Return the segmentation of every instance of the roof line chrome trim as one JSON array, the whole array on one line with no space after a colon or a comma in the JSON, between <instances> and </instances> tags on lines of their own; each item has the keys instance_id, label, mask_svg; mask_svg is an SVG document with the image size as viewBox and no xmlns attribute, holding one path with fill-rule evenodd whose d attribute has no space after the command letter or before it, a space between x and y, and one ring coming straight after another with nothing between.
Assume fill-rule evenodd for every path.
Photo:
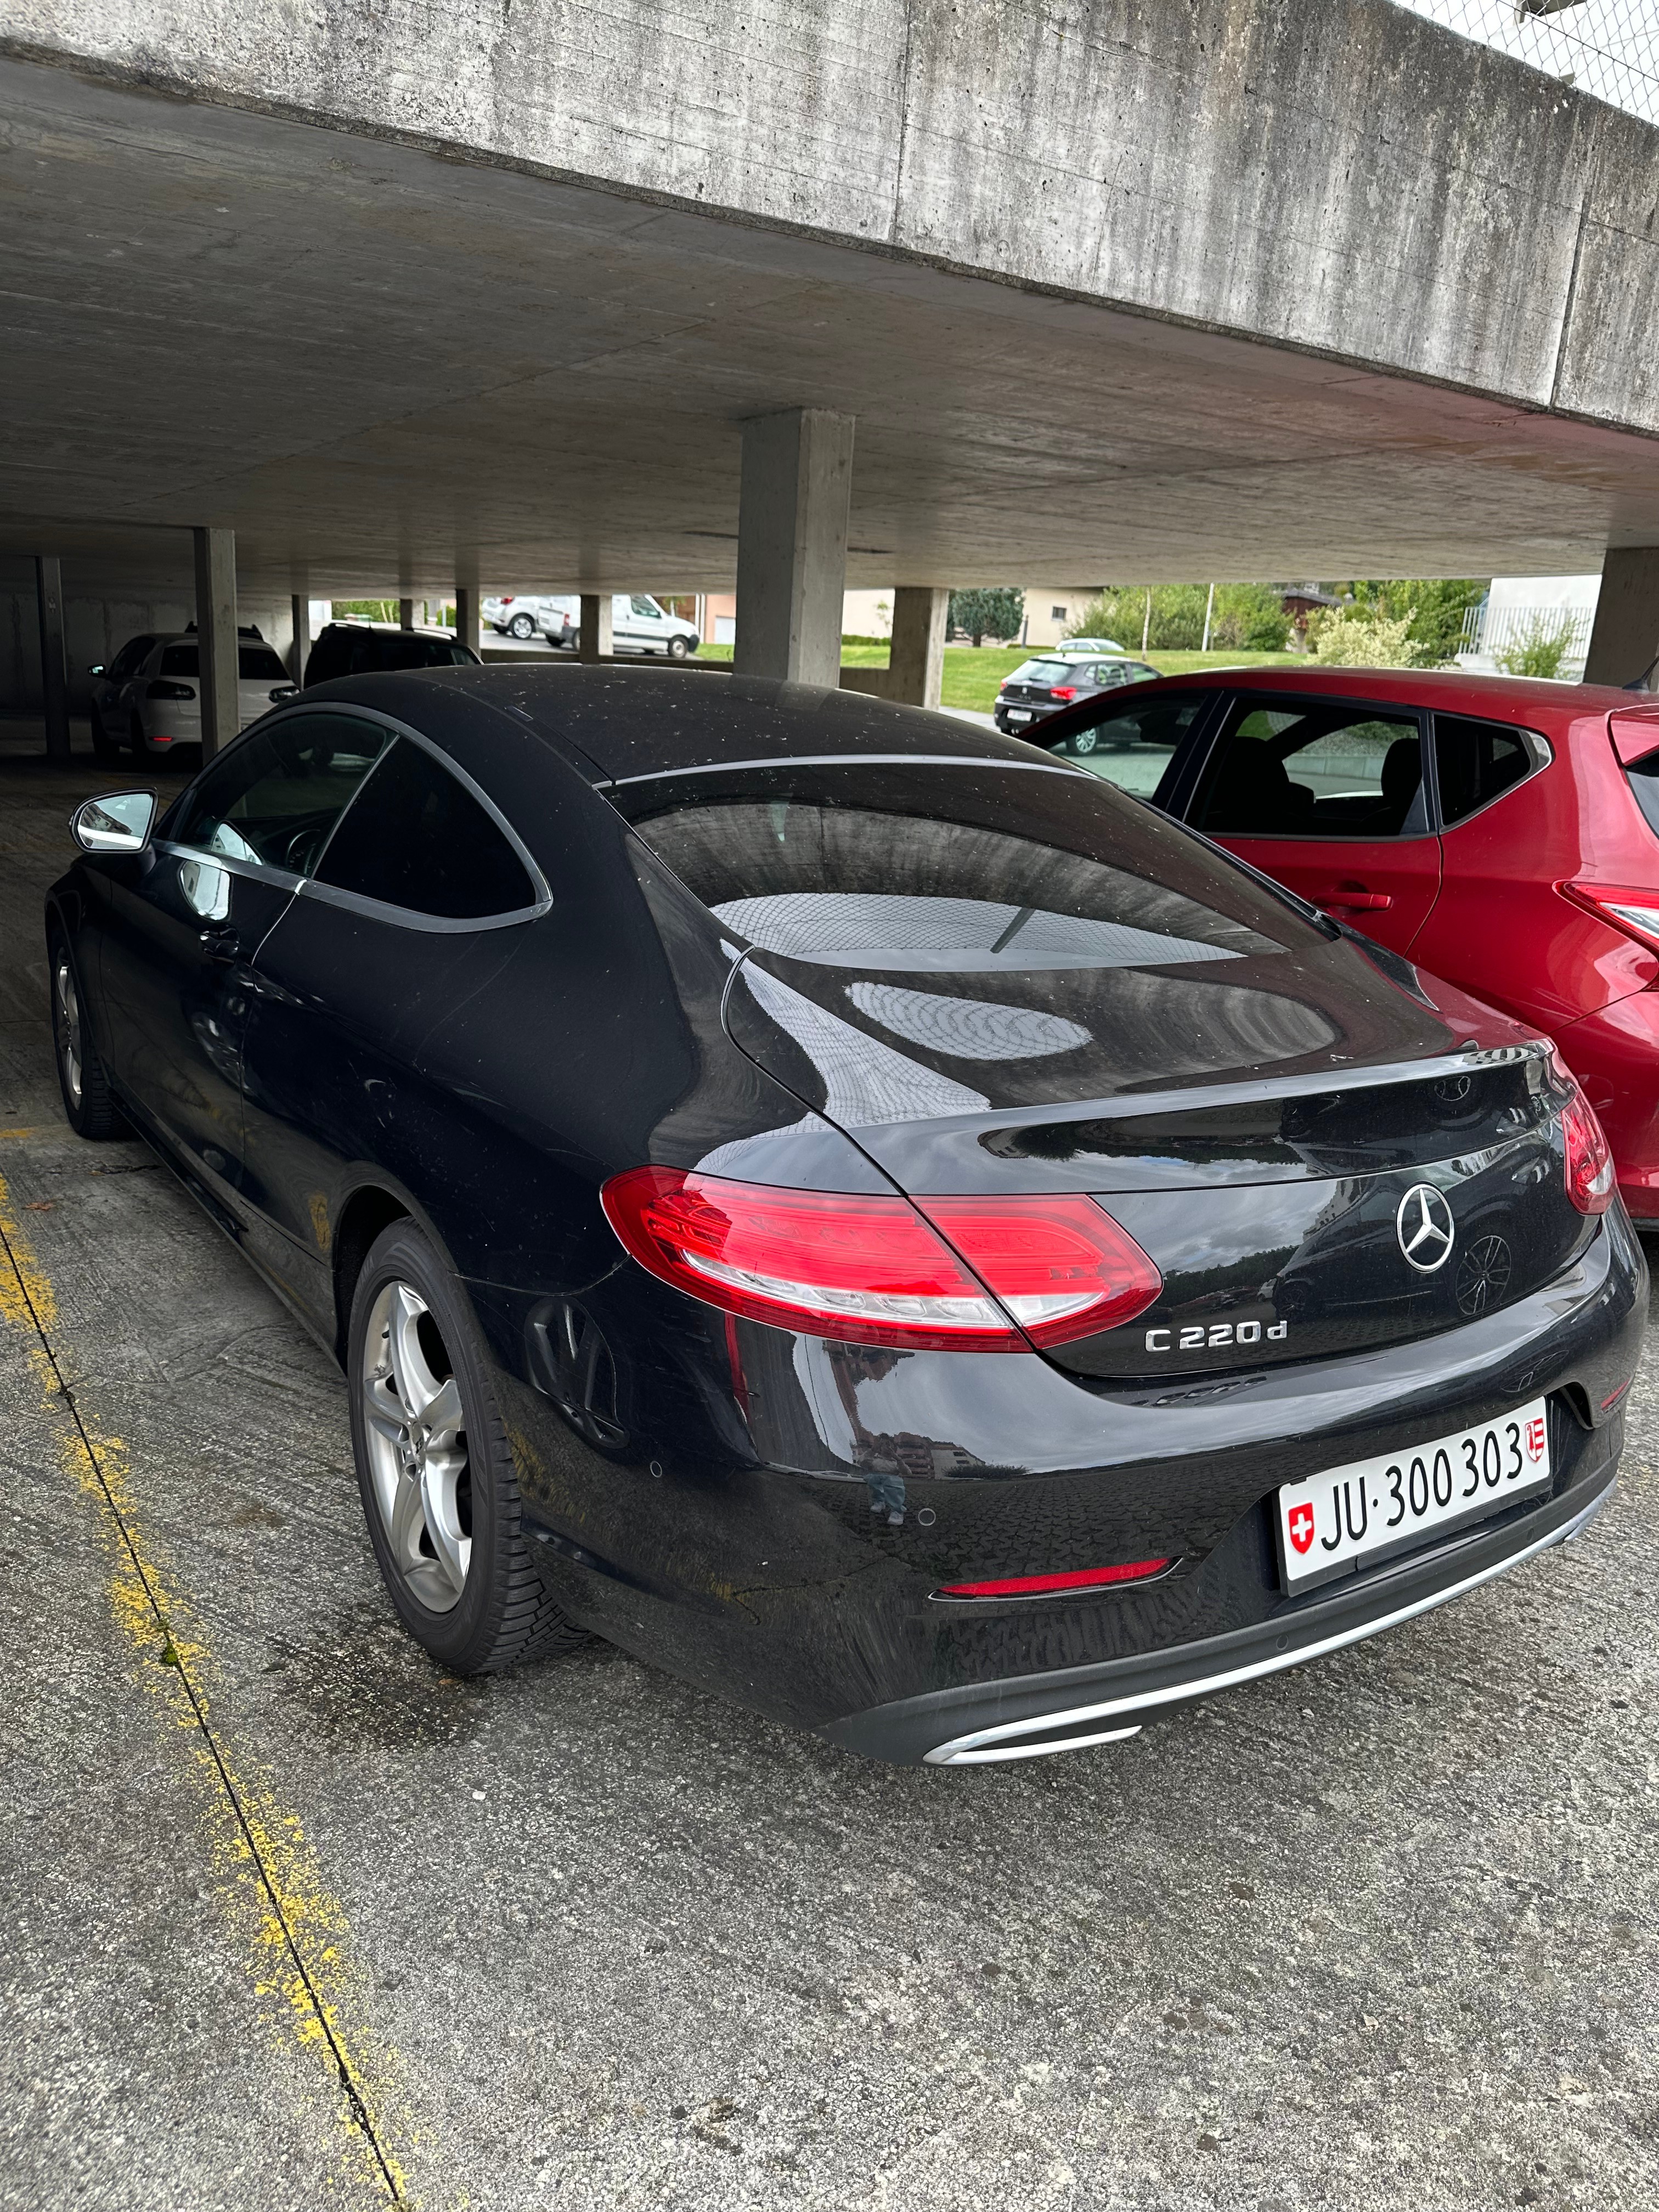
<instances>
[{"instance_id":1,"label":"roof line chrome trim","mask_svg":"<svg viewBox=\"0 0 1659 2212\"><path fill-rule=\"evenodd\" d=\"M952 756L917 753L890 754L858 751L823 756L783 755L650 772L610 781L610 788L621 789L646 782L734 773L744 770L813 766L862 767L872 765L942 765L1003 768L1019 772L1039 772L1088 776L1089 771L1058 762L1012 760L998 756Z\"/></svg>"},{"instance_id":2,"label":"roof line chrome trim","mask_svg":"<svg viewBox=\"0 0 1659 2212\"><path fill-rule=\"evenodd\" d=\"M1021 1745L1019 1739L1052 1729L1192 1700L1306 1663L1415 1619L1510 1571L1580 1533L1607 1504L1617 1485L1609 1481L1590 1503L1569 1521L1505 1559L1438 1591L1290 1652L1276 1654L1211 1676L981 1729L947 1741L925 1753L925 1764L941 1765L987 1763L995 1759L1032 1755L1032 1747ZM1070 1739L1042 1748L1056 1750L1082 1747L1083 1740Z\"/></svg>"}]
</instances>

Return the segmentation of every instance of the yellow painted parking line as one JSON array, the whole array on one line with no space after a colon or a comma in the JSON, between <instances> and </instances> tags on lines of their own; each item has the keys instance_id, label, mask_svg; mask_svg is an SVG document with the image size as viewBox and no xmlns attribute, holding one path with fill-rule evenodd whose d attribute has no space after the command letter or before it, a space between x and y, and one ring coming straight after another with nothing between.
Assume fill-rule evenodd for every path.
<instances>
[{"instance_id":1,"label":"yellow painted parking line","mask_svg":"<svg viewBox=\"0 0 1659 2212\"><path fill-rule=\"evenodd\" d=\"M299 1820L236 1759L212 1711L213 1656L192 1623L191 1607L144 1540L133 1502L125 1446L99 1431L63 1374L55 1346L58 1312L53 1285L17 1223L6 1183L0 1176L0 1322L16 1332L46 1407L58 1421L62 1470L100 1508L109 1611L133 1657L137 1681L155 1697L167 1720L187 1738L214 1856L227 1877L216 1893L228 1909L258 1995L281 2037L293 2039L319 2062L316 2081L338 2128L342 2180L382 2203L413 2205L404 2162L422 2141L401 2087L396 2053L376 2051L363 2016L362 1978L350 1963L346 1914L325 1882Z\"/></svg>"}]
</instances>

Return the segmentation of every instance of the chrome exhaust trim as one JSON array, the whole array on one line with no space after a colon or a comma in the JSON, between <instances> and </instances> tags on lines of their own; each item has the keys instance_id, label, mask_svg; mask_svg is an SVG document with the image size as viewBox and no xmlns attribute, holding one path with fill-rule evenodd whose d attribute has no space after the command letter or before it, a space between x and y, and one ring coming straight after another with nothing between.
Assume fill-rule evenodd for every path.
<instances>
[{"instance_id":1,"label":"chrome exhaust trim","mask_svg":"<svg viewBox=\"0 0 1659 2212\"><path fill-rule=\"evenodd\" d=\"M1313 1661L1415 1619L1495 1579L1581 1533L1609 1501L1615 1486L1610 1483L1572 1519L1504 1559L1428 1596L1292 1651L1273 1655L1218 1674L1081 1707L998 1725L949 1740L924 1754L925 1764L948 1767L996 1763L1086 1747L1124 1739L1139 1733L1140 1723L1046 1742L1027 1742L1021 1740L1158 1706L1188 1702Z\"/></svg>"}]
</instances>

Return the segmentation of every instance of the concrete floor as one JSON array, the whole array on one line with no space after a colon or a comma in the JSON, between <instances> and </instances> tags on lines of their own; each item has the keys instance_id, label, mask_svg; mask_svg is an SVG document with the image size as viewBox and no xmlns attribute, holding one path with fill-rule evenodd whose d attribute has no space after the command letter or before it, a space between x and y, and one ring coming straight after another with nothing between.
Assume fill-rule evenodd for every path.
<instances>
[{"instance_id":1,"label":"concrete floor","mask_svg":"<svg viewBox=\"0 0 1659 2212\"><path fill-rule=\"evenodd\" d=\"M444 1679L393 1626L361 1525L338 1378L168 1175L137 1143L82 1146L63 1124L48 1048L39 893L67 859L70 800L111 779L0 760L0 1209L21 1277L0 1270L0 1623L10 1717L1 1804L0 2207L255 2211L403 2200L429 2208L627 2207L1176 2208L1614 2208L1659 2201L1654 1717L1659 1701L1659 1389L1651 1364L1637 1386L1622 1493L1583 1541L1392 1637L1176 1717L1119 1749L961 1776L881 1770L759 1721L595 1644L573 1657L480 1684Z\"/></svg>"}]
</instances>

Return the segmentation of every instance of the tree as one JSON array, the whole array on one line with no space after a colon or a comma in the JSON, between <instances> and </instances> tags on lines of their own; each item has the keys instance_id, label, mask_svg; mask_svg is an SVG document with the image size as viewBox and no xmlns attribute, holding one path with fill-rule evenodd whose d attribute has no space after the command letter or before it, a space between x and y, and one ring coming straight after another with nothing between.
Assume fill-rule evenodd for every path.
<instances>
[{"instance_id":1,"label":"tree","mask_svg":"<svg viewBox=\"0 0 1659 2212\"><path fill-rule=\"evenodd\" d=\"M1004 587L968 589L950 594L948 625L951 633L961 629L969 635L975 647L980 647L987 635L1003 640L1017 640L1024 617L1024 593L1018 589Z\"/></svg>"},{"instance_id":2,"label":"tree","mask_svg":"<svg viewBox=\"0 0 1659 2212\"><path fill-rule=\"evenodd\" d=\"M1547 614L1537 615L1493 655L1498 668L1511 677L1555 678L1572 643L1574 626L1571 614L1563 613L1553 619Z\"/></svg>"},{"instance_id":3,"label":"tree","mask_svg":"<svg viewBox=\"0 0 1659 2212\"><path fill-rule=\"evenodd\" d=\"M1354 580L1349 587L1355 615L1405 621L1415 658L1412 665L1427 667L1443 665L1453 660L1461 646L1466 611L1478 605L1490 586L1487 579L1389 579Z\"/></svg>"}]
</instances>

